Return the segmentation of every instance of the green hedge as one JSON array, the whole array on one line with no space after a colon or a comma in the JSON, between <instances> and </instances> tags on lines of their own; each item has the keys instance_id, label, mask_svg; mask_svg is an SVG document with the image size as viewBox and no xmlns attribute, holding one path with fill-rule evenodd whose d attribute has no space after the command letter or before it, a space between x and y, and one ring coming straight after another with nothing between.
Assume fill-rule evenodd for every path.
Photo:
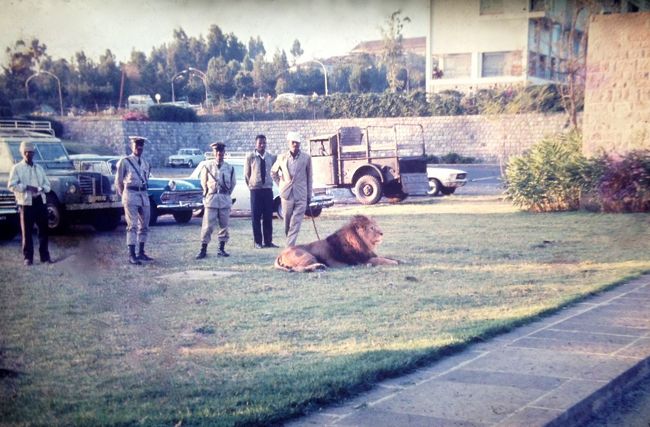
<instances>
[{"instance_id":1,"label":"green hedge","mask_svg":"<svg viewBox=\"0 0 650 427\"><path fill-rule=\"evenodd\" d=\"M198 122L199 120L197 114L193 109L170 105L154 105L149 107L148 112L149 120L153 121L170 122Z\"/></svg>"}]
</instances>

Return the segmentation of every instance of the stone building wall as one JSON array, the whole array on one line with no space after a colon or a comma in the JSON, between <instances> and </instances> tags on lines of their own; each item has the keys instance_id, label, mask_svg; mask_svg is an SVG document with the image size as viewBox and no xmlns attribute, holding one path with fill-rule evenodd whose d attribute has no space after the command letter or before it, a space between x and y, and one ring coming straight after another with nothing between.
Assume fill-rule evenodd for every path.
<instances>
[{"instance_id":1,"label":"stone building wall","mask_svg":"<svg viewBox=\"0 0 650 427\"><path fill-rule=\"evenodd\" d=\"M590 21L587 66L587 74L583 123L583 149L586 155L597 155L601 150L622 154L634 149L650 149L650 12L625 14L597 15Z\"/></svg>"},{"instance_id":2,"label":"stone building wall","mask_svg":"<svg viewBox=\"0 0 650 427\"><path fill-rule=\"evenodd\" d=\"M525 115L479 116L454 116L391 118L241 122L181 123L64 119L64 138L88 142L89 146L108 146L116 155L128 152L128 135L139 135L148 138L153 144L144 152L156 167L164 166L167 156L184 147L196 147L209 152L209 143L218 140L226 142L229 152L244 152L253 149L255 136L261 132L267 136L269 151L278 152L286 149L285 135L290 131L297 131L306 137L336 133L338 128L348 126L381 126L406 125L400 127L399 141L414 144L424 139L426 154L441 156L452 152L477 158L483 162L495 162L506 156L519 154L547 135L565 131L566 117L562 114L529 114ZM417 125L422 125L422 133Z\"/></svg>"}]
</instances>

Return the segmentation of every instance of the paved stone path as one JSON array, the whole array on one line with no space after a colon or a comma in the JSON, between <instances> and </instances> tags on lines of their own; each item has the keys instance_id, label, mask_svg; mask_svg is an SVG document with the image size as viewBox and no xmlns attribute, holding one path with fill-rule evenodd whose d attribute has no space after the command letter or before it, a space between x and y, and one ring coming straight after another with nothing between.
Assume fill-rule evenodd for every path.
<instances>
[{"instance_id":1,"label":"paved stone path","mask_svg":"<svg viewBox=\"0 0 650 427\"><path fill-rule=\"evenodd\" d=\"M291 427L320 425L385 427L392 426L569 426L581 423L606 400L615 399L628 387L650 374L650 274L597 295L548 317L468 348L459 354L445 358L412 374L379 383L369 392L335 406L323 408L315 413L286 424Z\"/></svg>"}]
</instances>

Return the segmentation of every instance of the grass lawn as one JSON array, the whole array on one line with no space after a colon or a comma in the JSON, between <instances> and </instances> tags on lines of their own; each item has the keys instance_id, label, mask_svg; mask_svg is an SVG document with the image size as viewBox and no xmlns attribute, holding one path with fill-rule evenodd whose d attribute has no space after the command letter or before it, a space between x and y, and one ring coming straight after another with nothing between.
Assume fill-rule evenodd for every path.
<instances>
[{"instance_id":1,"label":"grass lawn","mask_svg":"<svg viewBox=\"0 0 650 427\"><path fill-rule=\"evenodd\" d=\"M276 250L252 250L250 223L246 218L232 220L230 259L216 258L216 243L209 246L209 259L194 261L199 245L200 219L183 226L168 222L150 230L149 252L157 261L144 267L126 267L123 226L113 233L80 232L52 238L51 251L58 264L25 268L20 263L20 239L0 246L0 425L267 425L364 390L381 378L400 374L458 349L473 341L483 339L619 282L650 271L650 216L644 214L611 215L580 212L548 214L523 213L495 197L455 196L396 205L335 207L316 220L321 238L337 229L352 215L360 212L377 218L386 238L378 253L405 261L404 265L375 268L359 267L309 274L285 273L271 269ZM316 238L310 219L304 222L299 243ZM283 243L280 220L274 222L277 243ZM198 279L186 270L213 272ZM178 272L182 279L161 277Z\"/></svg>"}]
</instances>

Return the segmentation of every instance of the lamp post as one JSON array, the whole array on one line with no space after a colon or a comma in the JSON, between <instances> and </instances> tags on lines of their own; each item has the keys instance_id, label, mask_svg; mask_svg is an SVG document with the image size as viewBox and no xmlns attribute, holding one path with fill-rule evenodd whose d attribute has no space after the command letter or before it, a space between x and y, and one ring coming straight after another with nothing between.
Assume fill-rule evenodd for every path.
<instances>
[{"instance_id":1,"label":"lamp post","mask_svg":"<svg viewBox=\"0 0 650 427\"><path fill-rule=\"evenodd\" d=\"M192 67L188 67L188 71L191 73L192 72L196 73L200 78L204 85L205 93L205 101L206 107L207 109L208 98L207 77L205 73L199 70Z\"/></svg>"},{"instance_id":2,"label":"lamp post","mask_svg":"<svg viewBox=\"0 0 650 427\"><path fill-rule=\"evenodd\" d=\"M26 97L29 100L29 82L35 77L41 74L45 74L51 76L56 80L57 84L59 100L60 108L60 116L63 116L63 109L62 94L60 81L58 77L54 74L48 71L44 70L40 70L35 73L28 78L25 83Z\"/></svg>"},{"instance_id":3,"label":"lamp post","mask_svg":"<svg viewBox=\"0 0 650 427\"><path fill-rule=\"evenodd\" d=\"M318 60L314 59L311 59L304 62L313 62L319 64L322 68L324 76L324 84L325 96L328 96L328 87L327 70L324 64Z\"/></svg>"},{"instance_id":4,"label":"lamp post","mask_svg":"<svg viewBox=\"0 0 650 427\"><path fill-rule=\"evenodd\" d=\"M181 75L187 72L187 70L183 70L174 74L171 80L171 94L172 102L175 102L174 84L174 80Z\"/></svg>"}]
</instances>

